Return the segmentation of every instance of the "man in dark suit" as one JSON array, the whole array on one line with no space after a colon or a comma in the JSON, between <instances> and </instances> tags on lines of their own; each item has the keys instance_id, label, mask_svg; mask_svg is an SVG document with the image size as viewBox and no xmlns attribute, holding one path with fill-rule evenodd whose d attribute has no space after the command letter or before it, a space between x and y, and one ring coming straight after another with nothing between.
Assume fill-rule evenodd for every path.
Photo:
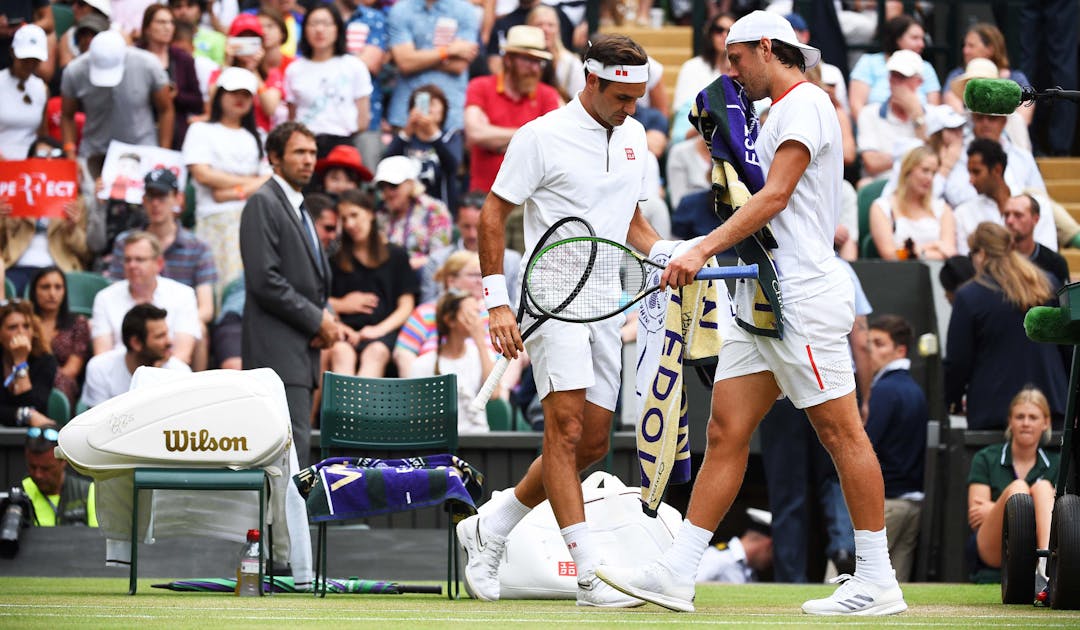
<instances>
[{"instance_id":1,"label":"man in dark suit","mask_svg":"<svg viewBox=\"0 0 1080 630\"><path fill-rule=\"evenodd\" d=\"M302 124L289 122L278 126L266 137L266 152L273 169L273 176L251 196L244 207L240 229L241 254L244 266L246 298L242 332L242 360L244 368L271 367L283 381L293 428L293 438L301 467L306 466L310 457L310 417L313 391L319 379L319 350L332 344L339 336L338 323L326 307L330 284L330 268L303 203L302 190L311 179L316 161L315 135Z\"/></svg>"}]
</instances>

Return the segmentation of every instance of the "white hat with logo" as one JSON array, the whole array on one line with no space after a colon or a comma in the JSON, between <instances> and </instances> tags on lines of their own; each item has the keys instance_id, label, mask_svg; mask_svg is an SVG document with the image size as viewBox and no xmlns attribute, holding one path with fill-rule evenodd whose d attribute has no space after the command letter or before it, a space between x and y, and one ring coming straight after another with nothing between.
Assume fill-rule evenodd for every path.
<instances>
[{"instance_id":1,"label":"white hat with logo","mask_svg":"<svg viewBox=\"0 0 1080 630\"><path fill-rule=\"evenodd\" d=\"M798 39L790 22L778 13L759 10L755 10L735 22L730 29L726 42L729 46L734 43L758 42L763 38L780 41L797 48L802 52L807 70L815 66L821 61L821 53L818 49L802 43Z\"/></svg>"}]
</instances>

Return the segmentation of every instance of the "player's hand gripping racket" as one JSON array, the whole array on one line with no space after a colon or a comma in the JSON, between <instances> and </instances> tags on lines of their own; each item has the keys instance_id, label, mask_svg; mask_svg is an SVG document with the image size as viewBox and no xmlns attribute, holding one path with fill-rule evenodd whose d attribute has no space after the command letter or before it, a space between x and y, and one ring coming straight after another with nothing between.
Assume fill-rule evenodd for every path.
<instances>
[{"instance_id":1,"label":"player's hand gripping racket","mask_svg":"<svg viewBox=\"0 0 1080 630\"><path fill-rule=\"evenodd\" d=\"M594 322L616 315L661 287L647 284L651 269L663 269L665 265L653 261L616 242L597 237L572 237L551 243L539 249L526 268L524 286L530 302L543 316L570 322ZM696 276L696 280L739 278L757 278L758 266L752 265L702 268Z\"/></svg>"},{"instance_id":2,"label":"player's hand gripping racket","mask_svg":"<svg viewBox=\"0 0 1080 630\"><path fill-rule=\"evenodd\" d=\"M593 236L595 232L589 223L578 217L566 217L553 224L539 239L530 259L530 264L546 246L558 241L576 237ZM529 303L525 284L523 279L520 294L517 321L522 340L527 339L549 316L542 313ZM490 373L470 406L474 411L483 410L498 385L509 364L505 355L499 355ZM549 310L558 310L559 304L553 304ZM570 296L572 292L568 290L566 297Z\"/></svg>"}]
</instances>

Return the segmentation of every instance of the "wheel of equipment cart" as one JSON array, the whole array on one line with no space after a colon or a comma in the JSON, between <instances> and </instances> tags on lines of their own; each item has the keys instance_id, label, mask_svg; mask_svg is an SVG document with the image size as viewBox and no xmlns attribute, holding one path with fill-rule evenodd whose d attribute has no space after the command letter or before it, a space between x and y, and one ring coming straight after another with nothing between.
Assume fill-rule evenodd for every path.
<instances>
[{"instance_id":1,"label":"wheel of equipment cart","mask_svg":"<svg viewBox=\"0 0 1080 630\"><path fill-rule=\"evenodd\" d=\"M1050 606L1055 609L1080 609L1080 495L1064 494L1056 500L1051 526L1049 575L1050 585Z\"/></svg>"},{"instance_id":2,"label":"wheel of equipment cart","mask_svg":"<svg viewBox=\"0 0 1080 630\"><path fill-rule=\"evenodd\" d=\"M1003 604L1031 604L1034 598L1035 574L1037 561L1034 504L1031 495L1025 493L1012 495L1006 503L1002 534L1001 594Z\"/></svg>"}]
</instances>

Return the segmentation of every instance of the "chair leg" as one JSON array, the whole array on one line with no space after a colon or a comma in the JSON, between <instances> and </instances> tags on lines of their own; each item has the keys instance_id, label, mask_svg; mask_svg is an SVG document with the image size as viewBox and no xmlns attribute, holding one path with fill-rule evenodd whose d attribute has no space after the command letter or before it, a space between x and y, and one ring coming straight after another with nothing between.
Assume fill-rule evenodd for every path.
<instances>
[{"instance_id":1,"label":"chair leg","mask_svg":"<svg viewBox=\"0 0 1080 630\"><path fill-rule=\"evenodd\" d=\"M321 522L319 528L319 548L321 575L321 597L325 598L327 593L328 573L328 562L327 555L328 537L327 522Z\"/></svg>"},{"instance_id":2,"label":"chair leg","mask_svg":"<svg viewBox=\"0 0 1080 630\"><path fill-rule=\"evenodd\" d=\"M129 573L129 595L135 595L137 588L137 564L138 542L138 517L139 511L138 507L139 487L133 480L132 522L130 543L131 547Z\"/></svg>"},{"instance_id":3,"label":"chair leg","mask_svg":"<svg viewBox=\"0 0 1080 630\"><path fill-rule=\"evenodd\" d=\"M448 514L448 518L449 524L448 528L447 583L447 593L448 599L455 600L460 598L460 575L458 549L456 537L456 530L453 517L452 509Z\"/></svg>"}]
</instances>

